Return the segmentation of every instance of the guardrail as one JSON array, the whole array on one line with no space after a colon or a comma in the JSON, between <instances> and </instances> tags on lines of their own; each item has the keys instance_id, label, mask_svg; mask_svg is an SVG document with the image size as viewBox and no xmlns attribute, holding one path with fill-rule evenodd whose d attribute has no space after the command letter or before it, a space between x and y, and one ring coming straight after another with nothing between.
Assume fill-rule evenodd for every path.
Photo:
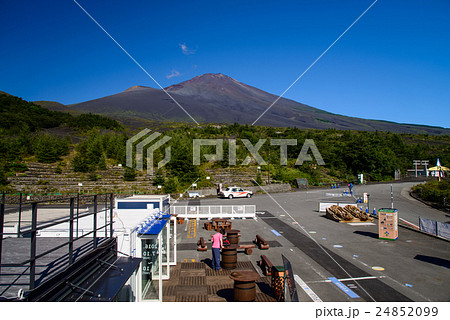
<instances>
[{"instance_id":1,"label":"guardrail","mask_svg":"<svg viewBox=\"0 0 450 320\"><path fill-rule=\"evenodd\" d=\"M210 206L170 206L170 214L176 214L177 217L189 219L198 219L229 218L233 219L236 218L240 218L244 219L249 218L256 218L256 205L212 205Z\"/></svg>"}]
</instances>

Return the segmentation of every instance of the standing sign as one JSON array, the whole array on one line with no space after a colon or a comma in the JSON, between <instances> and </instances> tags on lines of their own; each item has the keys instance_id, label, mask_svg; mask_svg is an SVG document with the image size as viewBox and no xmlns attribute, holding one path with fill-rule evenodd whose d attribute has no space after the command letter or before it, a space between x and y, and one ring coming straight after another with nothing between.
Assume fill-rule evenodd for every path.
<instances>
[{"instance_id":1,"label":"standing sign","mask_svg":"<svg viewBox=\"0 0 450 320\"><path fill-rule=\"evenodd\" d=\"M289 289L290 297L290 301L294 302L298 302L298 296L295 283L294 276L291 264L289 260L283 255L282 254L282 258L285 272L286 283Z\"/></svg>"},{"instance_id":2,"label":"standing sign","mask_svg":"<svg viewBox=\"0 0 450 320\"><path fill-rule=\"evenodd\" d=\"M158 259L159 251L157 239L142 239L142 256L143 260L141 265L142 271L142 280L143 296L147 299L151 298L158 299L158 297L154 295L155 290L152 281L154 276L159 276L159 267Z\"/></svg>"},{"instance_id":3,"label":"standing sign","mask_svg":"<svg viewBox=\"0 0 450 320\"><path fill-rule=\"evenodd\" d=\"M378 213L379 219L379 238L389 240L396 240L398 237L398 209L390 209L382 208L384 209L379 209Z\"/></svg>"}]
</instances>

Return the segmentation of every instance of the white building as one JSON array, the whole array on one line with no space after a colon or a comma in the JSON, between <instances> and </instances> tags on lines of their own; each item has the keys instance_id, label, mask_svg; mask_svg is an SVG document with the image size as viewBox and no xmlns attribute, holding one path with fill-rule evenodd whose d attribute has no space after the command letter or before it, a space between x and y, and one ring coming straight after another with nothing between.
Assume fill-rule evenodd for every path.
<instances>
[{"instance_id":1,"label":"white building","mask_svg":"<svg viewBox=\"0 0 450 320\"><path fill-rule=\"evenodd\" d=\"M113 236L117 238L117 245L118 255L135 257L144 259L141 264L122 289L122 296L133 301L162 301L162 280L169 279L170 273L170 266L176 264L176 218L169 213L170 195L143 195L124 198L116 198L114 202L113 217L114 226ZM82 216L90 210L78 212L80 218L74 221L74 236L81 236L93 231L92 215L84 217ZM39 237L69 237L69 221L44 229L39 233ZM99 208L97 215L97 226L106 225L109 221L109 213ZM97 237L101 237L105 234L100 229L97 233ZM88 237L93 237L93 233L89 233Z\"/></svg>"}]
</instances>

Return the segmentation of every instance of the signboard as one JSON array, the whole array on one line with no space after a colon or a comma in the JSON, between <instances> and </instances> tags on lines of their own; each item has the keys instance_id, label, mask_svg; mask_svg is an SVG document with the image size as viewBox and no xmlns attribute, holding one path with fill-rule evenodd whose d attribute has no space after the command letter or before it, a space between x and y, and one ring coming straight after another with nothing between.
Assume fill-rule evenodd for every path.
<instances>
[{"instance_id":1,"label":"signboard","mask_svg":"<svg viewBox=\"0 0 450 320\"><path fill-rule=\"evenodd\" d=\"M382 208L384 209L379 209L378 213L379 221L379 238L389 240L396 240L398 237L398 209L388 209Z\"/></svg>"},{"instance_id":2,"label":"signboard","mask_svg":"<svg viewBox=\"0 0 450 320\"><path fill-rule=\"evenodd\" d=\"M361 174L358 174L358 182L359 184L363 184L364 182L364 176L361 172Z\"/></svg>"},{"instance_id":3,"label":"signboard","mask_svg":"<svg viewBox=\"0 0 450 320\"><path fill-rule=\"evenodd\" d=\"M302 179L296 179L294 180L294 184L295 184L297 188L304 188L308 189L309 183L308 185L308 180L304 178L300 178Z\"/></svg>"},{"instance_id":4,"label":"signboard","mask_svg":"<svg viewBox=\"0 0 450 320\"><path fill-rule=\"evenodd\" d=\"M285 272L285 281L289 289L289 291L290 301L294 302L298 302L298 296L295 283L294 276L290 261L283 255L282 254L282 258Z\"/></svg>"},{"instance_id":5,"label":"signboard","mask_svg":"<svg viewBox=\"0 0 450 320\"><path fill-rule=\"evenodd\" d=\"M156 265L156 272L158 265L158 246L157 239L142 239L142 256L143 260L141 264L142 272L142 280L143 288L145 288L148 283L152 280Z\"/></svg>"}]
</instances>

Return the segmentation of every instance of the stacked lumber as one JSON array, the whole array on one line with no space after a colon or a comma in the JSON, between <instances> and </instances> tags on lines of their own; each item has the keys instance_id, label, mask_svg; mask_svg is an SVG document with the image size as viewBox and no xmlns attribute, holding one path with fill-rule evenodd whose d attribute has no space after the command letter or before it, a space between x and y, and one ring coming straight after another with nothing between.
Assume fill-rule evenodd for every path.
<instances>
[{"instance_id":1,"label":"stacked lumber","mask_svg":"<svg viewBox=\"0 0 450 320\"><path fill-rule=\"evenodd\" d=\"M349 212L352 216L361 220L361 221L365 221L370 220L370 219L369 215L358 208L354 206L348 205L347 204L344 208L345 211Z\"/></svg>"},{"instance_id":2,"label":"stacked lumber","mask_svg":"<svg viewBox=\"0 0 450 320\"><path fill-rule=\"evenodd\" d=\"M351 205L347 205L343 208L337 205L333 205L326 209L326 217L332 220L343 223L354 222L369 222L373 221L373 218L369 217L369 215L365 213L357 207Z\"/></svg>"}]
</instances>

